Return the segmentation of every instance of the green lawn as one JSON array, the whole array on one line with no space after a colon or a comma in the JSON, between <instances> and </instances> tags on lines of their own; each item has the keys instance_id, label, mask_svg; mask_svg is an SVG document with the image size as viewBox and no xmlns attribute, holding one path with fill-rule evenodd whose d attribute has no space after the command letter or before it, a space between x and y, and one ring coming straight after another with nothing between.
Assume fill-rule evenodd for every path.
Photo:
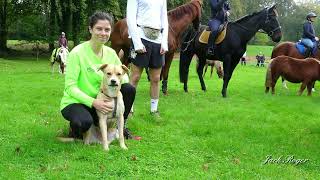
<instances>
[{"instance_id":1,"label":"green lawn","mask_svg":"<svg viewBox=\"0 0 320 180\"><path fill-rule=\"evenodd\" d=\"M208 91L203 93L200 89L200 84L196 75L194 61L190 70L189 93L184 93L182 86L178 80L178 60L172 63L169 80L169 96L160 96L160 105L161 119L153 119L149 114L149 87L145 77L141 78L135 103L135 114L129 121L129 126L133 132L144 137L141 141L126 141L129 151L122 151L117 143L113 143L107 153L103 151L101 145L86 146L79 142L65 144L56 140L56 136L67 132L68 124L62 117L59 111L59 104L64 86L64 77L57 73L51 74L48 60L22 59L14 59L8 60L0 59L0 95L1 99L0 114L0 163L0 179L117 179L121 178L132 179L240 179L319 179L320 159L319 151L320 147L320 105L319 86L316 87L318 91L308 98L305 93L300 97L296 95L299 85L288 83L290 90L281 89L279 81L275 96L264 94L264 82L266 68L257 68L252 64L237 67L229 84L228 98L222 98L220 93L222 82L216 75L210 79L208 73L205 79ZM262 164L268 155L284 160L291 155L296 159L310 159L306 163L298 165L288 163Z\"/></svg>"}]
</instances>

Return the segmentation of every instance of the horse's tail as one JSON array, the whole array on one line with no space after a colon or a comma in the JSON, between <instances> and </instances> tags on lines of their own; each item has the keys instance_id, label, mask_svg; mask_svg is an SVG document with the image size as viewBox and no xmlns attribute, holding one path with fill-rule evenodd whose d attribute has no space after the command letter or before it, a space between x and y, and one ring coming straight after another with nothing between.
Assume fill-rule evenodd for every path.
<instances>
[{"instance_id":1,"label":"horse's tail","mask_svg":"<svg viewBox=\"0 0 320 180\"><path fill-rule=\"evenodd\" d=\"M184 35L182 43L181 43L179 67L179 72L180 82L182 83L186 82L188 78L189 68L192 59L193 53L194 46L193 48L194 42L197 31L196 32L193 28L189 28L185 31Z\"/></svg>"},{"instance_id":2,"label":"horse's tail","mask_svg":"<svg viewBox=\"0 0 320 180\"><path fill-rule=\"evenodd\" d=\"M266 76L265 85L266 88L270 88L272 83L272 74L271 70L272 66L272 59L271 59L268 67L267 70Z\"/></svg>"}]
</instances>

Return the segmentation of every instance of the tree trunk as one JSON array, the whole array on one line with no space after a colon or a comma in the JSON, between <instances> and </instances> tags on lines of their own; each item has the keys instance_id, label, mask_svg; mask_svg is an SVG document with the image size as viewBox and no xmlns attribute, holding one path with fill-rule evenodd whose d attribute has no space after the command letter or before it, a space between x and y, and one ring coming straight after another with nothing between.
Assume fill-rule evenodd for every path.
<instances>
[{"instance_id":1,"label":"tree trunk","mask_svg":"<svg viewBox=\"0 0 320 180\"><path fill-rule=\"evenodd\" d=\"M50 0L50 5L49 22L48 32L49 36L49 50L50 52L53 51L54 47L54 42L56 38L55 36L55 32L56 22L55 20L57 12L57 9L55 0Z\"/></svg>"},{"instance_id":2,"label":"tree trunk","mask_svg":"<svg viewBox=\"0 0 320 180\"><path fill-rule=\"evenodd\" d=\"M68 35L70 35L71 18L71 0L60 0L61 15L60 28L60 32L65 32L68 39Z\"/></svg>"},{"instance_id":3,"label":"tree trunk","mask_svg":"<svg viewBox=\"0 0 320 180\"><path fill-rule=\"evenodd\" d=\"M75 8L73 12L72 13L72 39L74 43L74 46L78 45L80 42L80 40L79 35L81 30L82 24L82 20L83 14L82 16L84 9L82 0L76 0L78 1L74 1L74 3L73 3Z\"/></svg>"},{"instance_id":4,"label":"tree trunk","mask_svg":"<svg viewBox=\"0 0 320 180\"><path fill-rule=\"evenodd\" d=\"M6 24L7 18L7 7L8 3L7 0L0 0L0 52L7 52L8 48L7 50L7 22Z\"/></svg>"}]
</instances>

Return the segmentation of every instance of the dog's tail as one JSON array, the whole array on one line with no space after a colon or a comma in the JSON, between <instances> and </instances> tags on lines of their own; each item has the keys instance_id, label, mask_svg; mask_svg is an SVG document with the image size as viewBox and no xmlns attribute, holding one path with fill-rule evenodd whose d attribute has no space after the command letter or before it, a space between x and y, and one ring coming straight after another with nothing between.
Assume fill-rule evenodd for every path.
<instances>
[{"instance_id":1,"label":"dog's tail","mask_svg":"<svg viewBox=\"0 0 320 180\"><path fill-rule=\"evenodd\" d=\"M74 142L77 140L75 138L65 137L57 137L57 138L59 141L65 143Z\"/></svg>"},{"instance_id":2,"label":"dog's tail","mask_svg":"<svg viewBox=\"0 0 320 180\"><path fill-rule=\"evenodd\" d=\"M269 65L267 69L265 84L265 93L269 93L268 92L271 86L272 82L272 74L271 70L272 66L272 60L271 58Z\"/></svg>"}]
</instances>

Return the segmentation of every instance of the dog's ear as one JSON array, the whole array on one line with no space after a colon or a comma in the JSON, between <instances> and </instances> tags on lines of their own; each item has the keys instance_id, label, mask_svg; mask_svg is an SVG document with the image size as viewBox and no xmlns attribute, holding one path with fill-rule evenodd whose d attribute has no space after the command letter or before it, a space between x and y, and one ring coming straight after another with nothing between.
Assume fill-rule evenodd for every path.
<instances>
[{"instance_id":1,"label":"dog's ear","mask_svg":"<svg viewBox=\"0 0 320 180\"><path fill-rule=\"evenodd\" d=\"M129 70L125 65L121 65L121 66L124 71L124 73L128 73L129 71Z\"/></svg>"},{"instance_id":2,"label":"dog's ear","mask_svg":"<svg viewBox=\"0 0 320 180\"><path fill-rule=\"evenodd\" d=\"M104 71L102 70L108 66L108 64L104 64L102 65L101 65L99 69L98 70Z\"/></svg>"}]
</instances>

